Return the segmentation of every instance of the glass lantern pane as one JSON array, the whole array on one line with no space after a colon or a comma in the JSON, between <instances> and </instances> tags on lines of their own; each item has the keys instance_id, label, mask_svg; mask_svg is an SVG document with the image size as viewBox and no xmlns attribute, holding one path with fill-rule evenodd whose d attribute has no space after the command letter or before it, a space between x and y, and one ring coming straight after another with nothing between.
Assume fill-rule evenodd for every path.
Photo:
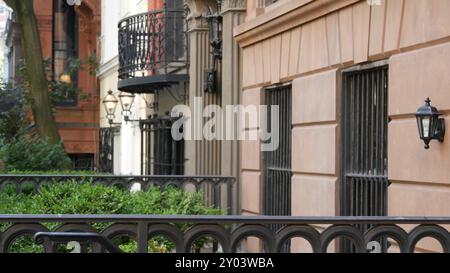
<instances>
[{"instance_id":1,"label":"glass lantern pane","mask_svg":"<svg viewBox=\"0 0 450 273\"><path fill-rule=\"evenodd\" d=\"M119 96L121 103L123 112L124 111L130 111L134 102L135 96L131 94L125 93L121 93L121 95Z\"/></svg>"},{"instance_id":2,"label":"glass lantern pane","mask_svg":"<svg viewBox=\"0 0 450 273\"><path fill-rule=\"evenodd\" d=\"M109 114L113 114L115 113L115 109L117 104L115 102L109 101L104 103L105 107L107 113Z\"/></svg>"},{"instance_id":3,"label":"glass lantern pane","mask_svg":"<svg viewBox=\"0 0 450 273\"><path fill-rule=\"evenodd\" d=\"M430 133L431 125L431 118L429 117L423 117L422 119L423 135L424 138L428 138L431 137L431 131Z\"/></svg>"},{"instance_id":4,"label":"glass lantern pane","mask_svg":"<svg viewBox=\"0 0 450 273\"><path fill-rule=\"evenodd\" d=\"M423 132L422 121L422 117L418 116L417 119L417 123L419 134L419 136L422 140L423 136Z\"/></svg>"}]
</instances>

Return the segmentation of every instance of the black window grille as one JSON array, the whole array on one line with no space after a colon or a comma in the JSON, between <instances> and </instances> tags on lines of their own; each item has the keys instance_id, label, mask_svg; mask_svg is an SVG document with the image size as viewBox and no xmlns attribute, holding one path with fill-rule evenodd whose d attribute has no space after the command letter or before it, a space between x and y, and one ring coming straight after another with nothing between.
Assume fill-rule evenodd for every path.
<instances>
[{"instance_id":1,"label":"black window grille","mask_svg":"<svg viewBox=\"0 0 450 273\"><path fill-rule=\"evenodd\" d=\"M184 175L185 158L184 155L184 140L176 141L172 138L171 128L176 119L169 117L155 117L140 123L141 129L141 171L143 175Z\"/></svg>"},{"instance_id":2,"label":"black window grille","mask_svg":"<svg viewBox=\"0 0 450 273\"><path fill-rule=\"evenodd\" d=\"M117 129L115 128L100 128L100 153L99 160L100 172L109 173L114 173L114 136Z\"/></svg>"},{"instance_id":3,"label":"black window grille","mask_svg":"<svg viewBox=\"0 0 450 273\"><path fill-rule=\"evenodd\" d=\"M292 113L291 86L284 86L275 88L267 89L265 93L265 103L268 107L268 111L267 120L269 133L271 130L272 118L270 114L273 105L279 106L280 112L278 123L279 125L279 148L273 151L264 152L264 214L274 216L291 216L291 203L292 157L291 153L292 131Z\"/></svg>"},{"instance_id":4,"label":"black window grille","mask_svg":"<svg viewBox=\"0 0 450 273\"><path fill-rule=\"evenodd\" d=\"M343 77L344 90L343 95L343 153L342 202L342 209L344 214L350 216L387 216L387 196L389 183L388 178L388 159L387 155L388 131L388 65L377 66L372 65L372 67L344 72ZM371 228L367 224L357 226L364 232ZM342 244L348 252L349 242Z\"/></svg>"}]
</instances>

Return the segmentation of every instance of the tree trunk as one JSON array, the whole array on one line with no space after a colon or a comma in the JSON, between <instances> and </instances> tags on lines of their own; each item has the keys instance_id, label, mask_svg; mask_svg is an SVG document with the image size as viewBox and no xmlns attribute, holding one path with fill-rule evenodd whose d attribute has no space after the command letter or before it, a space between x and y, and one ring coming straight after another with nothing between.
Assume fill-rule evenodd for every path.
<instances>
[{"instance_id":1,"label":"tree trunk","mask_svg":"<svg viewBox=\"0 0 450 273\"><path fill-rule=\"evenodd\" d=\"M59 142L60 138L52 110L49 94L49 88L43 63L43 57L40 37L36 18L33 5L33 0L4 0L14 11L17 16L17 19L21 27L23 35L26 75L32 100L31 105L32 111L37 132L41 139L46 139L55 144Z\"/></svg>"}]
</instances>

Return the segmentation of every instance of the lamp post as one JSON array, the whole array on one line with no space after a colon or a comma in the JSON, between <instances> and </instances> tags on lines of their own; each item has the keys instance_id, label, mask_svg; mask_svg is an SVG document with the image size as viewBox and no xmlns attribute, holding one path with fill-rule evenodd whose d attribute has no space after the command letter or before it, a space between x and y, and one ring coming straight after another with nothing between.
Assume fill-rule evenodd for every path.
<instances>
[{"instance_id":1,"label":"lamp post","mask_svg":"<svg viewBox=\"0 0 450 273\"><path fill-rule=\"evenodd\" d=\"M430 149L430 142L433 140L437 140L440 142L444 142L445 132L445 119L441 118L442 114L438 111L436 107L432 106L430 98L427 98L424 106L420 107L417 111L416 116L419 132L420 139L424 141L425 145L425 149Z\"/></svg>"}]
</instances>

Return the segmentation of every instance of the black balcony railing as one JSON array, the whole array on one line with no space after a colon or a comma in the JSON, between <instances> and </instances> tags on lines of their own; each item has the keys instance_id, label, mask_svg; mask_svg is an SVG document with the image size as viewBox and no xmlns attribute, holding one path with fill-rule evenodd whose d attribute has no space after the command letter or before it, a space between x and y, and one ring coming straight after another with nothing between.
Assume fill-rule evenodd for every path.
<instances>
[{"instance_id":1,"label":"black balcony railing","mask_svg":"<svg viewBox=\"0 0 450 273\"><path fill-rule=\"evenodd\" d=\"M58 246L70 242L79 244L81 252L122 252L114 239L121 236L126 236L135 241L137 246L137 253L149 253L149 240L161 236L174 245L171 252L190 253L197 249L199 240L208 243L207 236L212 242L217 252L230 253L247 252L245 240L250 237L255 237L261 240L262 252L271 253L282 252L286 249L285 245L292 238L303 238L309 243L313 252L318 253L326 253L330 248L330 244L337 239L344 237L352 242L357 253L377 253L382 248L376 246L380 237L388 237L396 244L401 252L406 253L415 252L418 243L423 239L430 237L438 241L442 247L444 253L450 253L450 232L442 226L450 224L450 218L412 218L368 217L267 217L221 216L160 216L118 215L112 216L90 215L81 216L77 215L54 216L48 215L0 215L0 223L10 223L9 229L0 234L0 254L9 252L14 241L25 235L34 236L38 243L43 244L42 251L50 253L58 252ZM363 233L353 225L369 225L374 227ZM108 227L100 231L93 226L100 223L110 223ZM59 227L54 230L50 230L45 226L49 223L58 223ZM416 226L409 233L402 228L403 224ZM267 227L275 225L284 227L280 230L273 231ZM322 225L329 226L322 233L316 227Z\"/></svg>"},{"instance_id":2,"label":"black balcony railing","mask_svg":"<svg viewBox=\"0 0 450 273\"><path fill-rule=\"evenodd\" d=\"M166 6L164 9L149 12L136 15L126 18L119 22L119 72L119 81L118 86L119 90L134 93L151 93L159 89L188 80L187 68L188 62L188 50L187 27L185 12L183 9L171 9Z\"/></svg>"}]
</instances>

